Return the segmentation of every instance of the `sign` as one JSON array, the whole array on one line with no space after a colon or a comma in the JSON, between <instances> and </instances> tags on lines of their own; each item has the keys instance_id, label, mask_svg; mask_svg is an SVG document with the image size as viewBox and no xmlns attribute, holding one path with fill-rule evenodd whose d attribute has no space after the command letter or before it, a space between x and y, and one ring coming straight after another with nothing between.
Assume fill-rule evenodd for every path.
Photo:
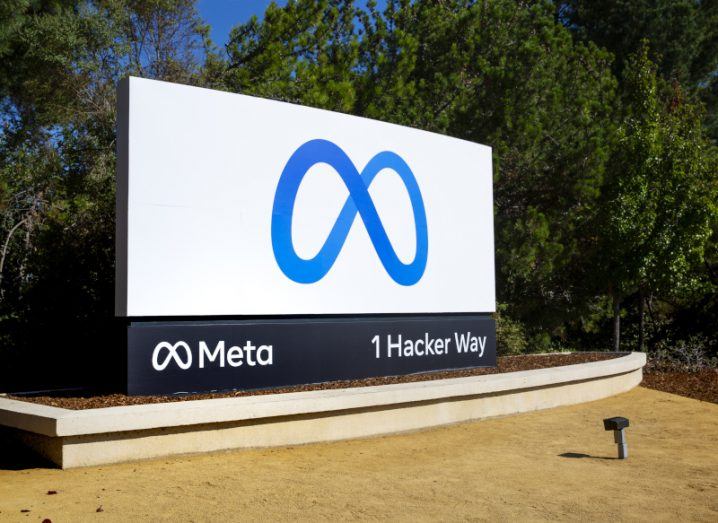
<instances>
[{"instance_id":1,"label":"sign","mask_svg":"<svg viewBox=\"0 0 718 523\"><path fill-rule=\"evenodd\" d=\"M425 372L432 370L496 365L494 321L489 317L474 315L388 318L333 318L318 320L229 320L217 322L199 322L140 323L131 327L129 333L130 338L128 394L160 394L235 389L252 389Z\"/></svg>"},{"instance_id":2,"label":"sign","mask_svg":"<svg viewBox=\"0 0 718 523\"><path fill-rule=\"evenodd\" d=\"M258 98L130 77L119 88L116 315L123 317L163 317L491 312L495 311L491 148L428 132L342 114Z\"/></svg>"},{"instance_id":3,"label":"sign","mask_svg":"<svg viewBox=\"0 0 718 523\"><path fill-rule=\"evenodd\" d=\"M458 368L495 365L495 325L488 315L495 310L491 149L485 146L397 125L275 101L132 77L121 82L118 93L116 315L127 319L127 387L132 395L271 387Z\"/></svg>"}]
</instances>

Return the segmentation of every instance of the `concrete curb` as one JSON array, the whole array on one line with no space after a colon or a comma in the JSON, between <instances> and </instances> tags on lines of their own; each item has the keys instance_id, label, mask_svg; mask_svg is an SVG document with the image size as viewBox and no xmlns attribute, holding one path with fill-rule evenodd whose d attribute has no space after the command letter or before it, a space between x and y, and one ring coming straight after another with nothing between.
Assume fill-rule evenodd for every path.
<instances>
[{"instance_id":1,"label":"concrete curb","mask_svg":"<svg viewBox=\"0 0 718 523\"><path fill-rule=\"evenodd\" d=\"M491 375L366 387L299 392L293 393L77 410L63 409L0 397L0 425L17 429L27 443L62 467L80 466L183 453L232 448L295 444L376 435L577 403L598 399L626 391L640 383L646 358L644 353L632 353L613 359L567 366Z\"/></svg>"}]
</instances>

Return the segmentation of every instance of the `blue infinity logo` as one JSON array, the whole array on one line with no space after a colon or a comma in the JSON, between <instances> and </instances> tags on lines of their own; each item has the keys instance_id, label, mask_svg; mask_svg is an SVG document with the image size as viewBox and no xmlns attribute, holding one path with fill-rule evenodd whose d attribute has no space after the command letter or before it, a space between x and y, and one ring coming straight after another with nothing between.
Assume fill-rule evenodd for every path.
<instances>
[{"instance_id":1,"label":"blue infinity logo","mask_svg":"<svg viewBox=\"0 0 718 523\"><path fill-rule=\"evenodd\" d=\"M390 151L381 152L374 156L360 173L343 150L332 142L316 138L301 145L289 159L280 177L275 195L271 225L273 252L280 268L287 277L298 283L314 283L326 275L338 257L356 216L359 213L377 253L385 269L395 282L407 286L415 284L421 279L426 266L428 251L427 220L423 200L416 180L411 170L401 157ZM293 213L297 192L304 177L310 168L319 163L324 163L335 169L348 189L349 196L342 209L323 246L313 258L305 259L298 256L294 248L291 235ZM416 234L416 252L413 262L406 264L399 259L391 244L368 190L375 176L383 169L391 169L399 175L407 190L413 210Z\"/></svg>"}]
</instances>

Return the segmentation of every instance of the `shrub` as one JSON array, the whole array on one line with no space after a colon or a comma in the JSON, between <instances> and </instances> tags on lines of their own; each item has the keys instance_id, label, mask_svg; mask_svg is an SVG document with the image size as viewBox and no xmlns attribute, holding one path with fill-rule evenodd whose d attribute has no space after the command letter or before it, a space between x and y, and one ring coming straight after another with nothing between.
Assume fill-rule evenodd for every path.
<instances>
[{"instance_id":1,"label":"shrub","mask_svg":"<svg viewBox=\"0 0 718 523\"><path fill-rule=\"evenodd\" d=\"M511 318L506 314L507 304L498 304L497 311L494 316L496 321L497 351L499 355L513 355L525 353L528 345L524 327L522 323Z\"/></svg>"}]
</instances>

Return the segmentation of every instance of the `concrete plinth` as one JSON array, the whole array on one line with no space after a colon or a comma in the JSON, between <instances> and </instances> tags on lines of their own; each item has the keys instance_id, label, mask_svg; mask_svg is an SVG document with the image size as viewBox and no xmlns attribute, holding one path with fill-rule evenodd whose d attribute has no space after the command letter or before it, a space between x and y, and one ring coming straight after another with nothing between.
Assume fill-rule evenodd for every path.
<instances>
[{"instance_id":1,"label":"concrete plinth","mask_svg":"<svg viewBox=\"0 0 718 523\"><path fill-rule=\"evenodd\" d=\"M627 391L640 384L646 359L643 353L633 353L614 359L545 369L452 379L356 388L116 407L74 411L4 398L0 398L0 425L13 428L24 443L63 468L96 465L179 454L240 448L291 445L380 435L592 401Z\"/></svg>"}]
</instances>

